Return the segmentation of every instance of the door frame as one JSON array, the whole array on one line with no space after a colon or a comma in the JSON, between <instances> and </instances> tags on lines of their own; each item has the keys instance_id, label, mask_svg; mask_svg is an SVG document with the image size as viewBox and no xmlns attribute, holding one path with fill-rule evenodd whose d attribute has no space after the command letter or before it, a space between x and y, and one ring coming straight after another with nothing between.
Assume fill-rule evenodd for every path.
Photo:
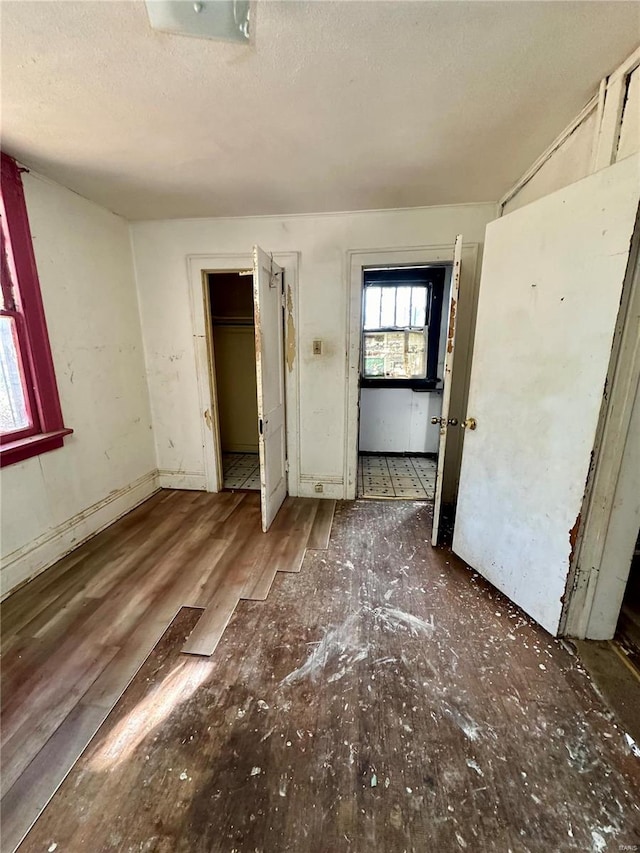
<instances>
[{"instance_id":1,"label":"door frame","mask_svg":"<svg viewBox=\"0 0 640 853\"><path fill-rule=\"evenodd\" d=\"M344 446L344 469L345 499L352 500L356 499L358 460L361 355L362 333L362 301L363 269L374 266L404 266L416 264L452 266L454 257L455 238L453 243L408 247L351 250L347 252L348 293L346 326L347 330L345 401L346 420ZM478 290L477 264L479 247L477 243L462 243L462 267L465 284L464 303L472 309L462 313L466 320L463 324L467 337L466 361L464 373L464 388L468 386Z\"/></svg>"},{"instance_id":2,"label":"door frame","mask_svg":"<svg viewBox=\"0 0 640 853\"><path fill-rule=\"evenodd\" d=\"M613 530L612 520L621 479L624 453L631 436L629 429L640 378L640 340L636 318L640 315L640 207L632 240L605 387L599 420L591 467L587 481L578 530L571 561L560 628L560 634L583 639L609 639L614 636L631 562L622 568L617 565L618 553L617 531ZM625 486L625 503L632 502L636 516L640 515L640 490Z\"/></svg>"},{"instance_id":3,"label":"door frame","mask_svg":"<svg viewBox=\"0 0 640 853\"><path fill-rule=\"evenodd\" d=\"M201 431L205 491L218 492L223 488L223 479L212 333L207 273L223 273L253 270L253 255L249 253L200 254L187 256L191 322L198 393L198 415ZM299 351L298 286L299 252L273 252L273 259L284 271L286 298L284 332L285 360L286 441L289 466L288 479L288 494L296 497L299 493L299 368L297 355Z\"/></svg>"}]
</instances>

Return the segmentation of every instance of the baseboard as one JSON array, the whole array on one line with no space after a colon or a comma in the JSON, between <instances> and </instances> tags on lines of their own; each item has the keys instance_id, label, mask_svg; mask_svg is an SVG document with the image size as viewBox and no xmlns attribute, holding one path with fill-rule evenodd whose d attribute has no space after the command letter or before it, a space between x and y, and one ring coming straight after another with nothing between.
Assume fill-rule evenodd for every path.
<instances>
[{"instance_id":1,"label":"baseboard","mask_svg":"<svg viewBox=\"0 0 640 853\"><path fill-rule=\"evenodd\" d=\"M299 479L299 485L297 493L301 497L322 498L335 499L340 500L344 498L344 486L342 477L331 475L301 475ZM316 492L316 486L318 484L322 486L322 492Z\"/></svg>"},{"instance_id":2,"label":"baseboard","mask_svg":"<svg viewBox=\"0 0 640 853\"><path fill-rule=\"evenodd\" d=\"M3 599L18 587L32 579L54 563L137 506L157 491L159 487L157 471L153 470L127 485L115 491L26 545L3 557L0 572L0 587Z\"/></svg>"},{"instance_id":3,"label":"baseboard","mask_svg":"<svg viewBox=\"0 0 640 853\"><path fill-rule=\"evenodd\" d=\"M383 450L379 451L369 451L359 450L359 456L371 457L378 456L401 457L420 457L432 459L437 459L438 453L434 452L402 451L404 452L387 451Z\"/></svg>"},{"instance_id":4,"label":"baseboard","mask_svg":"<svg viewBox=\"0 0 640 853\"><path fill-rule=\"evenodd\" d=\"M158 482L160 488L206 491L207 490L205 473L201 472L196 472L166 469L158 469Z\"/></svg>"}]
</instances>

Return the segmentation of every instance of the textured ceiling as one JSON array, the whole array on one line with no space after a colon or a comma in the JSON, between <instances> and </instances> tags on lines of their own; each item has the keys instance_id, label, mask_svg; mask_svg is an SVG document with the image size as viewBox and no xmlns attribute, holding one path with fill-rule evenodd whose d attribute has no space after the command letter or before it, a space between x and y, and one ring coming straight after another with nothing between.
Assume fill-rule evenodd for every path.
<instances>
[{"instance_id":1,"label":"textured ceiling","mask_svg":"<svg viewBox=\"0 0 640 853\"><path fill-rule=\"evenodd\" d=\"M640 42L640 4L632 2L275 2L257 0L253 8L253 45L245 46L152 32L143 2L33 2L0 3L2 19L2 75L3 147L30 166L129 219L349 210L497 200L585 104L603 76L613 70Z\"/></svg>"}]
</instances>

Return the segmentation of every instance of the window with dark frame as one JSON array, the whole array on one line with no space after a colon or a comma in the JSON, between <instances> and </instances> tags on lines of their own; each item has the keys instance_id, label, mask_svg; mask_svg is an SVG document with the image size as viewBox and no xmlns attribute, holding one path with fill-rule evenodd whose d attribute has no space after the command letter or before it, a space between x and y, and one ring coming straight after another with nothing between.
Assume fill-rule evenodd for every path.
<instances>
[{"instance_id":1,"label":"window with dark frame","mask_svg":"<svg viewBox=\"0 0 640 853\"><path fill-rule=\"evenodd\" d=\"M367 387L411 387L417 390L428 390L436 388L441 314L445 272L445 267L402 267L404 268L364 269L361 385Z\"/></svg>"},{"instance_id":2,"label":"window with dark frame","mask_svg":"<svg viewBox=\"0 0 640 853\"><path fill-rule=\"evenodd\" d=\"M2 153L0 192L1 237L0 376L0 465L5 466L63 446L64 437L73 431L64 427L32 244L20 169L14 159Z\"/></svg>"}]
</instances>

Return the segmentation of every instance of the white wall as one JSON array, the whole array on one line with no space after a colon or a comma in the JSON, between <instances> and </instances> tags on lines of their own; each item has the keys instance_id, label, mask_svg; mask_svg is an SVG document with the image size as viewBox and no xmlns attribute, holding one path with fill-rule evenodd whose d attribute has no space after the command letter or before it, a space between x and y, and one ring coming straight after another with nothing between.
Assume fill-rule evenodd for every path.
<instances>
[{"instance_id":1,"label":"white wall","mask_svg":"<svg viewBox=\"0 0 640 853\"><path fill-rule=\"evenodd\" d=\"M384 453L389 452L437 453L439 441L439 427L430 424L431 417L440 417L442 405L442 391L415 392L408 388L362 388L360 400L360 435L359 450L363 451Z\"/></svg>"},{"instance_id":2,"label":"white wall","mask_svg":"<svg viewBox=\"0 0 640 853\"><path fill-rule=\"evenodd\" d=\"M128 225L124 220L56 184L30 173L24 176L25 194L65 425L75 430L62 448L2 469L0 475L2 494L2 593L42 570L86 538L108 524L154 491L156 478L150 415Z\"/></svg>"},{"instance_id":3,"label":"white wall","mask_svg":"<svg viewBox=\"0 0 640 853\"><path fill-rule=\"evenodd\" d=\"M255 242L271 253L295 251L300 253L296 358L300 374L300 416L299 483L292 486L302 495L312 495L314 482L325 483L325 496L344 497L346 401L347 319L349 286L348 251L453 244L456 234L463 233L465 242L483 243L485 224L497 216L494 203L400 210L282 217L154 221L131 224L158 465L163 471L189 472L190 482L204 488L204 463L192 324L189 303L188 257L194 255L247 254ZM323 356L312 355L312 340L323 340Z\"/></svg>"},{"instance_id":4,"label":"white wall","mask_svg":"<svg viewBox=\"0 0 640 853\"><path fill-rule=\"evenodd\" d=\"M253 325L219 325L214 327L215 372L221 443L221 449L228 452L257 453L259 444L256 373L255 330Z\"/></svg>"}]
</instances>

